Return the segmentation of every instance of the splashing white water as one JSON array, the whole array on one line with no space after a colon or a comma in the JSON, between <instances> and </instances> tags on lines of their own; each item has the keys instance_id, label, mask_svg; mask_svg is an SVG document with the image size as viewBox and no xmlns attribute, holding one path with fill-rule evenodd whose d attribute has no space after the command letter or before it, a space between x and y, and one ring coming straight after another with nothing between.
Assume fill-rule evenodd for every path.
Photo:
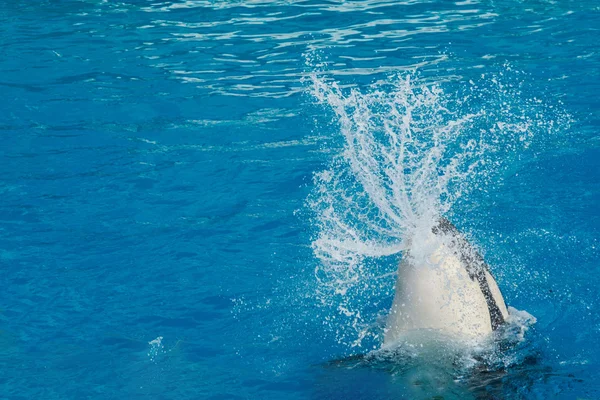
<instances>
[{"instance_id":1,"label":"splashing white water","mask_svg":"<svg viewBox=\"0 0 600 400\"><path fill-rule=\"evenodd\" d=\"M147 354L151 361L156 362L157 359L160 355L165 353L165 351L164 346L162 342L163 338L162 336L158 336L158 337L148 342L150 346L150 348Z\"/></svg>"},{"instance_id":2,"label":"splashing white water","mask_svg":"<svg viewBox=\"0 0 600 400\"><path fill-rule=\"evenodd\" d=\"M374 84L364 91L354 88L344 89L337 83L315 73L311 77L311 92L318 102L333 111L343 140L341 151L336 155L327 169L315 174L313 191L308 200L318 231L312 245L314 252L320 261L316 271L322 303L337 308L337 319L335 328L339 342L360 347L364 338L369 336L377 341L382 327L375 321L387 312L380 299L390 296L393 283L390 269L376 265L380 257L392 256L404 249L409 240L420 232L429 231L439 216L449 214L457 201L475 189L484 190L513 157L530 146L536 134L553 132L557 124L544 116L544 111L538 100L519 100L520 92L511 85L503 85L496 77L482 76L480 87L472 81L459 87L455 95L448 95L439 85L423 84L413 75L395 76L386 82ZM381 284L379 278L385 278L390 284Z\"/></svg>"},{"instance_id":3,"label":"splashing white water","mask_svg":"<svg viewBox=\"0 0 600 400\"><path fill-rule=\"evenodd\" d=\"M317 194L311 203L314 209L320 211L321 236L313 243L318 256L327 261L346 261L358 255L376 256L396 253L403 248L402 242L406 235L426 221L433 221L437 215L447 212L454 201L463 192L460 186L451 191L453 184L462 185L478 164L483 151L482 142L461 135L480 114L456 115L449 111L441 101L442 91L436 87L416 87L411 84L411 76L405 76L388 85L374 87L374 91L364 94L353 88L346 97L336 83L327 85L325 81L313 77L313 92L318 100L331 106L339 119L340 127L346 143L343 153L334 162L331 168L316 175ZM450 148L457 145L460 150Z\"/></svg>"}]
</instances>

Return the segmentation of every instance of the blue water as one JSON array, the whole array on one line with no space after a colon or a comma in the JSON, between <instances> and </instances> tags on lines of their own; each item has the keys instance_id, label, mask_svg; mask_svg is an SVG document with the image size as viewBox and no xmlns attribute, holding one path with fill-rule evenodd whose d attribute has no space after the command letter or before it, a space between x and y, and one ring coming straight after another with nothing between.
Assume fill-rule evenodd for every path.
<instances>
[{"instance_id":1,"label":"blue water","mask_svg":"<svg viewBox=\"0 0 600 400\"><path fill-rule=\"evenodd\" d=\"M136 1L0 1L0 91L0 173L0 399L375 399L460 398L497 399L600 399L600 253L600 6L597 1L503 0L432 1L340 0L260 1ZM475 174L455 175L442 202L431 201L477 244L486 257L508 304L537 318L516 349L499 350L500 366L464 374L420 361L403 366L401 361L336 365L329 362L380 347L381 318L391 305L398 254L384 249L399 238L382 235L367 197L344 165L345 139L366 119L368 133L394 123L388 115L401 97L424 89L437 91L431 105L411 116L427 134L462 116L470 121L460 128L461 141L448 140L447 150L454 155L469 139L485 145L467 159L487 162ZM350 211L343 216L381 252L366 257L354 248L344 255L359 261L332 268L319 240L341 238L325 211L328 202ZM343 188L328 198L331 181ZM438 145L423 138L418 144L431 148ZM320 181L320 171L338 178ZM443 156L433 169L447 165Z\"/></svg>"}]
</instances>

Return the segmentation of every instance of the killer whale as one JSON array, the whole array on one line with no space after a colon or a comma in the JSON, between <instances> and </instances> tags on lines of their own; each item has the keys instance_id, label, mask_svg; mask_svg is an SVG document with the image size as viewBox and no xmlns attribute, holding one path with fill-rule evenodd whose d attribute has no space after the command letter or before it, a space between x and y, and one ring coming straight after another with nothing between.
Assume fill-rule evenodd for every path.
<instances>
[{"instance_id":1,"label":"killer whale","mask_svg":"<svg viewBox=\"0 0 600 400\"><path fill-rule=\"evenodd\" d=\"M496 282L483 258L458 229L447 218L439 218L436 224L425 233L411 239L399 265L394 298L384 332L383 348L392 346L396 342L406 333L418 330L434 330L460 338L471 338L484 337L500 327L508 317L508 311L502 295Z\"/></svg>"},{"instance_id":2,"label":"killer whale","mask_svg":"<svg viewBox=\"0 0 600 400\"><path fill-rule=\"evenodd\" d=\"M354 370L362 368L388 373L400 381L401 397L412 393L414 398L438 398L441 391L460 398L489 398L489 388L504 394L503 383L507 374L506 365L498 360L526 363L528 367L539 362L534 352L521 359L522 350L516 351L528 326L536 322L535 318L526 312L510 308L510 316L498 285L483 257L459 230L447 219L440 218L428 228L411 235L399 265L393 304L388 314L383 343L380 348L327 362L324 367L339 370ZM347 381L341 381L340 387L345 388L357 377L351 372ZM498 334L489 335L498 329ZM340 381L337 375L335 381Z\"/></svg>"}]
</instances>

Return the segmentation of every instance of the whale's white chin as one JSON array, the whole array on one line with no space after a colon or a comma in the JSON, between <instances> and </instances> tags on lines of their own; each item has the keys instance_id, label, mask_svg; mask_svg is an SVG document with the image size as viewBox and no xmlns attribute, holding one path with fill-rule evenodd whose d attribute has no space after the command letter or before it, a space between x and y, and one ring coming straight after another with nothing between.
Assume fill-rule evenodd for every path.
<instances>
[{"instance_id":1,"label":"whale's white chin","mask_svg":"<svg viewBox=\"0 0 600 400\"><path fill-rule=\"evenodd\" d=\"M450 224L452 229L435 231L413 238L410 249L405 255L399 267L394 301L387 322L384 340L384 348L393 345L407 332L426 329L435 330L443 334L466 339L478 338L487 336L502 322L508 318L508 312L502 295L494 279L481 258L454 227Z\"/></svg>"}]
</instances>

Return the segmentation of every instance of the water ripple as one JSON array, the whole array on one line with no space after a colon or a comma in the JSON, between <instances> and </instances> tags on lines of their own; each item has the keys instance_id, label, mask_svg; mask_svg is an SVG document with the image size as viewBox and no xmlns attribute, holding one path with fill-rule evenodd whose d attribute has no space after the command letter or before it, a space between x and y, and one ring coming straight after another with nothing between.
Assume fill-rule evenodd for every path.
<instances>
[{"instance_id":1,"label":"water ripple","mask_svg":"<svg viewBox=\"0 0 600 400\"><path fill-rule=\"evenodd\" d=\"M508 1L494 3L472 0L455 2L366 0L348 2L311 0L269 1L191 1L166 1L140 5L134 1L108 2L75 2L47 9L50 23L39 31L32 30L26 17L19 17L22 29L12 32L7 41L7 56L45 51L44 63L36 67L47 71L49 80L57 71L49 66L63 63L63 70L67 73L79 63L90 63L89 82L109 81L113 83L120 79L136 79L120 71L108 71L101 54L111 46L107 38L126 44L126 48L113 52L123 66L133 62L156 69L156 75L173 79L207 94L281 98L302 92L301 80L307 70L303 53L325 50L332 75L351 77L385 75L393 71L419 68L428 71L451 70L466 60L475 69L495 63L494 57L510 58L513 54L506 52L505 39L513 37L538 37L550 46L561 45L573 50L573 57L598 61L598 52L578 52L577 47L593 41L593 19L574 32L561 29L561 21L591 10L582 4L560 4L541 1L525 4ZM84 41L93 48L86 56L72 53L71 48ZM66 13L74 17L71 26L54 26L58 18ZM523 54L535 59L540 49L523 42ZM58 84L73 83L84 77L62 75L54 78ZM7 14L22 15L28 9L26 4L14 4ZM35 90L37 82L20 82L26 90ZM469 59L458 60L450 55L467 54ZM472 46L475 36L483 39L478 46ZM42 37L46 44L43 49L36 45ZM8 61L5 70L11 70Z\"/></svg>"}]
</instances>

